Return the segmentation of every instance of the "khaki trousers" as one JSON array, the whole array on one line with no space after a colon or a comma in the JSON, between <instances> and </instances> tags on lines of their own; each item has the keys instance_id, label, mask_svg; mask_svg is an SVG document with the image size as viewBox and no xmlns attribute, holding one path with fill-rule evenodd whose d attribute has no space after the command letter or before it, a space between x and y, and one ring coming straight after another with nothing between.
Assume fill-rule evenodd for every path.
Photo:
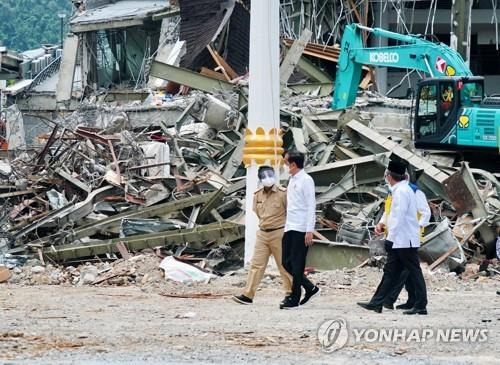
<instances>
[{"instance_id":1,"label":"khaki trousers","mask_svg":"<svg viewBox=\"0 0 500 365\"><path fill-rule=\"evenodd\" d=\"M250 264L246 287L243 295L249 298L253 299L258 285L263 277L270 256L273 255L278 267L282 280L282 284L286 295L291 294L291 277L282 265L282 239L284 232L284 228L270 232L263 232L259 230L257 233L257 239L253 256Z\"/></svg>"}]
</instances>

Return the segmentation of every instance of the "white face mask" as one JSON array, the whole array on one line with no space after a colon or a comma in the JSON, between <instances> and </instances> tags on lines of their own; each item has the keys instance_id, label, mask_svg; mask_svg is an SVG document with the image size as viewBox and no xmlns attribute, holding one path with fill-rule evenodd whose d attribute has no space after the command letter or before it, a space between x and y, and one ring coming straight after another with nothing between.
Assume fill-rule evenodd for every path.
<instances>
[{"instance_id":1,"label":"white face mask","mask_svg":"<svg viewBox=\"0 0 500 365\"><path fill-rule=\"evenodd\" d=\"M289 165L284 164L283 166L283 170L286 174L290 175L290 169Z\"/></svg>"},{"instance_id":2,"label":"white face mask","mask_svg":"<svg viewBox=\"0 0 500 365\"><path fill-rule=\"evenodd\" d=\"M275 183L275 178L273 177L266 177L260 181L262 182L262 183L264 187L272 187Z\"/></svg>"}]
</instances>

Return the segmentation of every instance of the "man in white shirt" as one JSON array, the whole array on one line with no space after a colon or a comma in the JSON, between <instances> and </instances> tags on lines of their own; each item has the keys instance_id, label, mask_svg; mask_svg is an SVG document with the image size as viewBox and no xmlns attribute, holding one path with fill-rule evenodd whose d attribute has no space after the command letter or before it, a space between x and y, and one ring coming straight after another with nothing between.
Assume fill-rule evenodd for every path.
<instances>
[{"instance_id":1,"label":"man in white shirt","mask_svg":"<svg viewBox=\"0 0 500 365\"><path fill-rule=\"evenodd\" d=\"M420 266L417 250L420 246L419 225L417 218L417 204L415 193L409 185L405 178L406 164L399 161L390 161L386 174L386 179L391 187L392 199L390 212L387 218L388 233L385 244L388 255L383 277L377 291L369 303L361 302L357 304L368 310L372 310L380 313L385 299L395 286L405 268L409 271L409 275L415 287L415 303L413 308L402 313L407 314L426 314L427 297L425 281Z\"/></svg>"},{"instance_id":2,"label":"man in white shirt","mask_svg":"<svg viewBox=\"0 0 500 365\"><path fill-rule=\"evenodd\" d=\"M280 309L292 309L305 304L314 296L320 293L320 289L308 280L304 274L305 264L308 249L313 243L313 232L315 228L316 217L315 214L316 207L315 192L315 187L313 179L303 170L305 157L302 153L295 151L290 151L286 153L284 160L285 165L289 170L290 178L287 190L287 209L284 233L282 244L282 263L285 269L291 274L293 278L291 295L287 296L280 305ZM301 287L305 288L305 296L301 301Z\"/></svg>"},{"instance_id":3,"label":"man in white shirt","mask_svg":"<svg viewBox=\"0 0 500 365\"><path fill-rule=\"evenodd\" d=\"M401 309L405 310L414 308L415 302L415 287L407 269L404 269L398 281L393 289L384 300L383 307L390 309L394 309L394 305L404 286L408 293L408 298L406 303L397 306L396 309ZM420 229L420 239L422 242L424 229L429 223L431 216L431 212L425 194L419 189L417 185L409 181L409 175L406 173L406 179L411 189L414 191L416 200L417 210L417 217ZM380 234L386 229L387 221L391 206L391 198L390 194L387 200L384 213L375 229L375 233ZM378 288L375 294L376 296L378 293Z\"/></svg>"}]
</instances>

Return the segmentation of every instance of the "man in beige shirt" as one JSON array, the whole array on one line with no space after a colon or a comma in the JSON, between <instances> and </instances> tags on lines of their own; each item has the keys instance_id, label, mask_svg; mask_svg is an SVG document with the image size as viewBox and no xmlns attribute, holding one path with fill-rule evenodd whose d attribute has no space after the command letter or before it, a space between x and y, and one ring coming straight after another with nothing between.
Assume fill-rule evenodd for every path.
<instances>
[{"instance_id":1,"label":"man in beige shirt","mask_svg":"<svg viewBox=\"0 0 500 365\"><path fill-rule=\"evenodd\" d=\"M241 304L252 304L257 287L262 278L268 263L269 258L272 254L275 260L282 278L283 288L287 296L291 293L291 277L282 265L282 241L286 216L286 189L277 185L274 174L274 170L268 166L263 166L259 168L258 175L260 181L264 187L255 192L253 205L253 209L259 219L259 228L255 249L250 265L246 286L242 294L237 296L233 296L232 299Z\"/></svg>"}]
</instances>

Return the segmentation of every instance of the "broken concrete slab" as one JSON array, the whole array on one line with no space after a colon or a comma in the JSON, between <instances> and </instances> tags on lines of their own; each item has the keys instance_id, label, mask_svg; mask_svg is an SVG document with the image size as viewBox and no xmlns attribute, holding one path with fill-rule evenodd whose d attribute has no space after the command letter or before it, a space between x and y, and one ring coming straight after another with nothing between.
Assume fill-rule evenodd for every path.
<instances>
[{"instance_id":1,"label":"broken concrete slab","mask_svg":"<svg viewBox=\"0 0 500 365\"><path fill-rule=\"evenodd\" d=\"M78 49L79 49L79 37L75 35L69 35L64 42L64 47L59 74L59 79L56 91L56 102L58 103L70 101L72 97L73 85L74 80Z\"/></svg>"},{"instance_id":2,"label":"broken concrete slab","mask_svg":"<svg viewBox=\"0 0 500 365\"><path fill-rule=\"evenodd\" d=\"M345 124L346 131L352 142L373 153L377 153L390 152L408 163L412 168L424 171L419 181L420 187L426 192L429 197L437 196L449 200L444 190L444 182L449 176L422 158L402 147L395 142L384 137L356 120L351 120Z\"/></svg>"}]
</instances>

